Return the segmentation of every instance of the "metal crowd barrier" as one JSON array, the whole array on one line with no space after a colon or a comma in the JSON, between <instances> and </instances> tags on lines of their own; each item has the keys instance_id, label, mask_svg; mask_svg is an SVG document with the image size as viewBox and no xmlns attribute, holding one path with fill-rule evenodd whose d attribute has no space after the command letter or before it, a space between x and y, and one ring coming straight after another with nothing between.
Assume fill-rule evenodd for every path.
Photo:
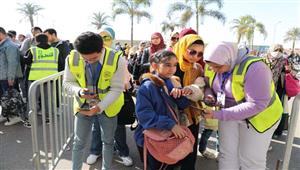
<instances>
[{"instance_id":1,"label":"metal crowd barrier","mask_svg":"<svg viewBox=\"0 0 300 170\"><path fill-rule=\"evenodd\" d=\"M55 74L32 83L29 89L29 114L32 126L31 130L32 134L32 140L33 156L32 160L36 170L43 169L54 169L63 154L64 150L68 149L68 145L71 140L73 136L73 127L74 129L73 120L72 108L73 100L73 95L68 91L62 87L62 80L63 72L58 72L60 73ZM48 118L49 122L45 123Z\"/></svg>"},{"instance_id":2,"label":"metal crowd barrier","mask_svg":"<svg viewBox=\"0 0 300 170\"><path fill-rule=\"evenodd\" d=\"M298 94L294 99L292 107L291 116L290 125L289 127L287 139L285 149L284 158L282 166L282 170L288 170L289 168L289 163L291 155L293 142L294 141L295 131L297 126L299 115L299 110L300 98L300 94Z\"/></svg>"}]
</instances>

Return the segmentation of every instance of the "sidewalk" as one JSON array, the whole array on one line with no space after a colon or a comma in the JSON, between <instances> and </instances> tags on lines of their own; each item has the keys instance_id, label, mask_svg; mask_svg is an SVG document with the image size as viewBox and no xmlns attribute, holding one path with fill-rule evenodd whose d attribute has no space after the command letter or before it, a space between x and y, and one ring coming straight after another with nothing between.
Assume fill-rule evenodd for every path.
<instances>
[{"instance_id":1,"label":"sidewalk","mask_svg":"<svg viewBox=\"0 0 300 170\"><path fill-rule=\"evenodd\" d=\"M33 165L31 160L32 154L31 129L26 128L20 123L15 125L9 126L4 126L4 123L0 123L0 170L29 170L33 169ZM127 129L127 142L129 146L130 150L130 155L134 161L134 166L130 167L126 167L121 164L119 159L115 155L113 163L113 170L131 170L142 169L143 165L140 161L133 137L133 132ZM283 160L283 156L285 147L284 143L287 133L286 135L286 131L283 136L278 139L273 139L271 144L273 148L268 154L267 159L267 167L271 170L275 169L277 160L279 159ZM298 122L296 133L296 137L294 141L294 146L292 152L290 163L290 169L295 170L300 169L300 119ZM217 170L217 162L213 160L208 160L200 156L200 152L197 159L197 170ZM71 150L65 151L61 159L56 168L56 169L61 170L67 170L71 169ZM101 165L101 159L99 159L95 165L91 166L84 164L83 169L87 169L96 170L100 169ZM209 148L215 148L215 138L211 137L209 144ZM84 161L88 155L88 150L86 150L84 157ZM291 103L289 102L289 103L291 107ZM255 149L255 146L252 148Z\"/></svg>"},{"instance_id":2,"label":"sidewalk","mask_svg":"<svg viewBox=\"0 0 300 170\"><path fill-rule=\"evenodd\" d=\"M31 161L32 150L31 139L31 133L30 129L25 128L22 124L18 124L13 126L4 126L2 122L0 125L0 170L30 170L34 168ZM127 139L130 150L130 154L134 161L134 166L130 167L125 167L119 162L117 156L115 156L113 164L113 170L127 170L142 169L142 163L140 162L138 153L132 136L132 132L128 128L127 133ZM285 141L286 134L279 139L272 142L273 150L268 153L267 162L267 167L272 170L275 169L277 159L283 159L284 145L282 141ZM299 137L294 140L295 145L293 148L290 164L291 169L300 169L300 139ZM202 170L212 170L217 169L217 162L213 160L208 160L200 156L199 153L197 160L197 169ZM64 153L62 158L56 168L60 170L67 170L71 168L71 151L69 150ZM95 165L91 166L84 164L83 169L100 169L101 165L101 158ZM209 147L214 149L215 145L214 138L210 138ZM85 160L86 158L89 152L85 152Z\"/></svg>"}]
</instances>

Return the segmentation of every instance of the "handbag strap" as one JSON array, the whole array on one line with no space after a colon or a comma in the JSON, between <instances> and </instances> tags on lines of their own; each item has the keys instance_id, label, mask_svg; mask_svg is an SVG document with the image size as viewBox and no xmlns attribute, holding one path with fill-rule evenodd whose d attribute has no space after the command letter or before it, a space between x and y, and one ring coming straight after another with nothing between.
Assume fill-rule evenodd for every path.
<instances>
[{"instance_id":1,"label":"handbag strap","mask_svg":"<svg viewBox=\"0 0 300 170\"><path fill-rule=\"evenodd\" d=\"M170 105L167 101L166 97L164 96L163 92L161 92L161 96L163 97L165 103L170 111L172 115L172 116L176 122L176 124L179 124L179 122L176 115L174 111Z\"/></svg>"}]
</instances>

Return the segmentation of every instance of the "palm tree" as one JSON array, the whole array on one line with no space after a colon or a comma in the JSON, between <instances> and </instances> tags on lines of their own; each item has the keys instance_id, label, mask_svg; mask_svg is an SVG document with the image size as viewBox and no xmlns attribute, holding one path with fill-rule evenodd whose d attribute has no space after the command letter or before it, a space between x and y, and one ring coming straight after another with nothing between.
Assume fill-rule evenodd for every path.
<instances>
[{"instance_id":1,"label":"palm tree","mask_svg":"<svg viewBox=\"0 0 300 170\"><path fill-rule=\"evenodd\" d=\"M169 31L172 32L174 31L176 27L183 27L183 25L179 23L177 23L173 21L172 20L170 16L168 16L168 20L166 20L161 23L162 27L162 32L166 33L167 32Z\"/></svg>"},{"instance_id":2,"label":"palm tree","mask_svg":"<svg viewBox=\"0 0 300 170\"><path fill-rule=\"evenodd\" d=\"M286 34L284 40L285 42L292 41L292 51L294 51L295 46L295 42L298 40L300 40L300 28L298 27L293 27L295 28L291 28Z\"/></svg>"},{"instance_id":3,"label":"palm tree","mask_svg":"<svg viewBox=\"0 0 300 170\"><path fill-rule=\"evenodd\" d=\"M240 43L241 38L245 36L246 32L247 32L248 24L249 19L247 17L243 16L238 19L235 19L232 21L233 25L231 28L231 30L236 30L237 36L237 43Z\"/></svg>"},{"instance_id":4,"label":"palm tree","mask_svg":"<svg viewBox=\"0 0 300 170\"><path fill-rule=\"evenodd\" d=\"M172 15L173 12L178 11L184 11L181 16L180 20L183 25L187 25L185 24L191 19L194 14L196 18L196 27L197 33L199 30L199 17L201 18L201 22L203 25L204 19L207 15L208 16L215 18L220 21L224 24L226 19L223 13L217 11L223 7L223 0L186 0L186 3L182 2L177 2L170 5L168 15ZM208 5L214 3L216 3L218 7L218 10L214 10L208 9Z\"/></svg>"},{"instance_id":5,"label":"palm tree","mask_svg":"<svg viewBox=\"0 0 300 170\"><path fill-rule=\"evenodd\" d=\"M90 23L95 26L97 30L101 29L101 27L105 25L109 25L107 21L110 17L106 15L104 14L106 13L97 12L99 13L93 13L93 21Z\"/></svg>"},{"instance_id":6,"label":"palm tree","mask_svg":"<svg viewBox=\"0 0 300 170\"><path fill-rule=\"evenodd\" d=\"M20 13L24 15L24 17L30 21L31 27L31 29L34 25L34 23L33 16L37 16L39 11L43 10L44 8L40 6L33 3L25 3L23 4L19 4L20 8L17 8L17 9Z\"/></svg>"},{"instance_id":7,"label":"palm tree","mask_svg":"<svg viewBox=\"0 0 300 170\"><path fill-rule=\"evenodd\" d=\"M256 30L263 35L265 39L267 37L267 33L265 27L262 23L256 21L256 19L250 15L244 15L246 16L242 16L238 19L234 19L233 22L234 25L230 28L232 29L236 29L238 39L238 43L240 42L241 38L245 37L247 40L252 49L253 47L254 33Z\"/></svg>"},{"instance_id":8,"label":"palm tree","mask_svg":"<svg viewBox=\"0 0 300 170\"><path fill-rule=\"evenodd\" d=\"M151 20L151 14L146 11L141 9L142 6L146 7L150 7L151 5L151 0L113 0L113 5L112 3L113 11L113 17L114 19L117 15L126 14L130 16L131 26L131 46L133 46L133 21L134 17L137 17L137 22L138 24L140 20L142 17L149 18L147 19Z\"/></svg>"}]
</instances>

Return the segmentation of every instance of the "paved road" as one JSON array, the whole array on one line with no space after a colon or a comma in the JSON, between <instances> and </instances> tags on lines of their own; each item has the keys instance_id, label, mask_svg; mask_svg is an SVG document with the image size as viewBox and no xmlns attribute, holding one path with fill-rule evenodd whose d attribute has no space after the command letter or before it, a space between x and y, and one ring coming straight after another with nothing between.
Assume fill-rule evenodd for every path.
<instances>
[{"instance_id":1,"label":"paved road","mask_svg":"<svg viewBox=\"0 0 300 170\"><path fill-rule=\"evenodd\" d=\"M0 124L0 170L29 170L34 168L31 161L32 152L31 135L31 131L20 124L13 125L8 127L1 123ZM127 142L130 148L130 154L134 160L134 166L130 167L125 167L120 163L116 155L113 165L113 170L131 170L142 169L142 164L139 159L138 153L135 146L132 136L132 132L128 128L127 132L128 140ZM283 159L284 147L284 143L286 136L286 131L281 138L277 139L273 139L272 144L273 150L268 153L267 160L268 158L267 165L268 169L275 169L276 161L279 159ZM298 120L298 124L290 163L290 169L297 170L295 169L300 169L300 120ZM197 160L197 170L212 170L217 169L217 162L213 160L208 160L204 158L199 154ZM65 151L56 169L62 170L66 170L70 169L71 161L71 151ZM101 162L99 159L96 164L92 166L84 165L83 169L100 169ZM209 148L215 148L215 138L211 137L209 143ZM88 153L86 151L85 156L86 157Z\"/></svg>"}]
</instances>

